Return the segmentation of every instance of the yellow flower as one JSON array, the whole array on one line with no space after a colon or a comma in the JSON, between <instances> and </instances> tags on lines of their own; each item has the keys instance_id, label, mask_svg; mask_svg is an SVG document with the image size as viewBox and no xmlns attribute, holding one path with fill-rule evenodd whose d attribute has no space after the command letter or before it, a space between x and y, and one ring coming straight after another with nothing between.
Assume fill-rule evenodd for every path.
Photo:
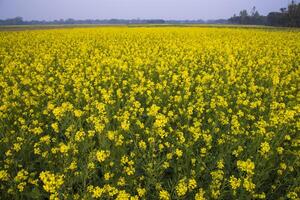
<instances>
[{"instance_id":1,"label":"yellow flower","mask_svg":"<svg viewBox=\"0 0 300 200\"><path fill-rule=\"evenodd\" d=\"M13 145L13 149L17 152L21 150L21 144L19 143L14 143Z\"/></svg>"},{"instance_id":2,"label":"yellow flower","mask_svg":"<svg viewBox=\"0 0 300 200\"><path fill-rule=\"evenodd\" d=\"M281 155L283 153L284 149L283 147L279 147L276 149L279 155Z\"/></svg>"},{"instance_id":3,"label":"yellow flower","mask_svg":"<svg viewBox=\"0 0 300 200\"><path fill-rule=\"evenodd\" d=\"M284 163L280 163L280 168L284 170L286 170L287 169L287 165Z\"/></svg>"},{"instance_id":4,"label":"yellow flower","mask_svg":"<svg viewBox=\"0 0 300 200\"><path fill-rule=\"evenodd\" d=\"M96 158L100 163L106 160L106 157L107 159L110 155L110 151L106 150L107 151L101 150L99 151L97 151L96 154Z\"/></svg>"},{"instance_id":5,"label":"yellow flower","mask_svg":"<svg viewBox=\"0 0 300 200\"><path fill-rule=\"evenodd\" d=\"M197 183L195 179L191 178L193 179L189 179L188 184L188 189L191 190L195 189L197 187Z\"/></svg>"},{"instance_id":6,"label":"yellow flower","mask_svg":"<svg viewBox=\"0 0 300 200\"><path fill-rule=\"evenodd\" d=\"M128 131L130 126L130 122L127 120L125 120L121 122L121 128L126 131Z\"/></svg>"},{"instance_id":7,"label":"yellow flower","mask_svg":"<svg viewBox=\"0 0 300 200\"><path fill-rule=\"evenodd\" d=\"M128 194L125 190L121 190L120 192L119 190L118 196L117 194L116 200L130 200L130 194Z\"/></svg>"},{"instance_id":8,"label":"yellow flower","mask_svg":"<svg viewBox=\"0 0 300 200\"><path fill-rule=\"evenodd\" d=\"M135 172L135 168L131 165L127 166L125 166L124 169L125 173L129 176L134 174Z\"/></svg>"},{"instance_id":9,"label":"yellow flower","mask_svg":"<svg viewBox=\"0 0 300 200\"><path fill-rule=\"evenodd\" d=\"M159 199L162 200L170 200L170 194L165 190L161 190L159 193Z\"/></svg>"},{"instance_id":10,"label":"yellow flower","mask_svg":"<svg viewBox=\"0 0 300 200\"><path fill-rule=\"evenodd\" d=\"M222 159L223 160L219 160L217 164L218 169L223 169L224 167L224 160Z\"/></svg>"},{"instance_id":11,"label":"yellow flower","mask_svg":"<svg viewBox=\"0 0 300 200\"><path fill-rule=\"evenodd\" d=\"M43 183L43 187L45 190L46 191L50 193L54 193L63 185L64 181L64 176L62 175L57 175L48 171L42 171L39 176L41 180Z\"/></svg>"},{"instance_id":12,"label":"yellow flower","mask_svg":"<svg viewBox=\"0 0 300 200\"><path fill-rule=\"evenodd\" d=\"M107 182L110 178L114 177L112 176L114 175L108 172L104 174L104 178Z\"/></svg>"},{"instance_id":13,"label":"yellow flower","mask_svg":"<svg viewBox=\"0 0 300 200\"><path fill-rule=\"evenodd\" d=\"M84 140L84 136L86 135L85 132L81 131L77 131L75 134L75 141L78 141L79 142Z\"/></svg>"},{"instance_id":14,"label":"yellow flower","mask_svg":"<svg viewBox=\"0 0 300 200\"><path fill-rule=\"evenodd\" d=\"M144 188L137 188L137 190L139 197L144 197L146 193L146 189Z\"/></svg>"},{"instance_id":15,"label":"yellow flower","mask_svg":"<svg viewBox=\"0 0 300 200\"><path fill-rule=\"evenodd\" d=\"M124 177L120 177L117 183L117 185L122 186L124 186L126 182Z\"/></svg>"},{"instance_id":16,"label":"yellow flower","mask_svg":"<svg viewBox=\"0 0 300 200\"><path fill-rule=\"evenodd\" d=\"M245 171L247 174L252 175L254 174L255 164L249 159L248 159L245 161L238 160L237 163L238 170L239 168L241 171Z\"/></svg>"},{"instance_id":17,"label":"yellow flower","mask_svg":"<svg viewBox=\"0 0 300 200\"><path fill-rule=\"evenodd\" d=\"M207 153L207 149L204 147L200 149L200 155L201 157L205 157L206 153Z\"/></svg>"},{"instance_id":18,"label":"yellow flower","mask_svg":"<svg viewBox=\"0 0 300 200\"><path fill-rule=\"evenodd\" d=\"M77 110L74 110L74 115L77 117L81 117L83 115L83 111L79 110L75 109Z\"/></svg>"},{"instance_id":19,"label":"yellow flower","mask_svg":"<svg viewBox=\"0 0 300 200\"><path fill-rule=\"evenodd\" d=\"M250 177L246 177L243 182L243 187L249 192L253 192L253 190L254 190L256 186L255 185L252 181Z\"/></svg>"},{"instance_id":20,"label":"yellow flower","mask_svg":"<svg viewBox=\"0 0 300 200\"><path fill-rule=\"evenodd\" d=\"M41 136L40 141L46 144L49 144L51 140L51 137L48 135L46 135L42 137Z\"/></svg>"},{"instance_id":21,"label":"yellow flower","mask_svg":"<svg viewBox=\"0 0 300 200\"><path fill-rule=\"evenodd\" d=\"M261 155L266 155L270 150L270 146L268 142L264 142L262 143L261 143L260 147L260 151Z\"/></svg>"},{"instance_id":22,"label":"yellow flower","mask_svg":"<svg viewBox=\"0 0 300 200\"><path fill-rule=\"evenodd\" d=\"M160 107L154 104L149 108L147 109L149 117L150 116L151 116L155 117L160 109Z\"/></svg>"},{"instance_id":23,"label":"yellow flower","mask_svg":"<svg viewBox=\"0 0 300 200\"><path fill-rule=\"evenodd\" d=\"M100 198L102 195L104 191L103 189L97 186L93 188L92 193L92 197L95 198Z\"/></svg>"},{"instance_id":24,"label":"yellow flower","mask_svg":"<svg viewBox=\"0 0 300 200\"><path fill-rule=\"evenodd\" d=\"M197 194L196 192L195 199L196 200L206 200L205 195L204 197L205 193L204 191L201 187L198 192Z\"/></svg>"},{"instance_id":25,"label":"yellow flower","mask_svg":"<svg viewBox=\"0 0 300 200\"><path fill-rule=\"evenodd\" d=\"M218 199L220 195L221 191L220 193L220 188L222 184L222 181L224 177L224 173L223 171L219 169L220 170L213 171L210 173L212 177L212 182L210 186L211 191L211 195L213 199Z\"/></svg>"},{"instance_id":26,"label":"yellow flower","mask_svg":"<svg viewBox=\"0 0 300 200\"><path fill-rule=\"evenodd\" d=\"M18 184L17 187L20 192L23 192L25 187L27 184L26 182L22 182Z\"/></svg>"},{"instance_id":27,"label":"yellow flower","mask_svg":"<svg viewBox=\"0 0 300 200\"><path fill-rule=\"evenodd\" d=\"M63 154L67 153L69 150L70 149L69 146L66 145L62 143L60 143L59 151Z\"/></svg>"},{"instance_id":28,"label":"yellow flower","mask_svg":"<svg viewBox=\"0 0 300 200\"><path fill-rule=\"evenodd\" d=\"M161 128L165 126L168 121L168 119L165 115L161 114L158 114L156 117L156 119L153 125L155 128Z\"/></svg>"},{"instance_id":29,"label":"yellow flower","mask_svg":"<svg viewBox=\"0 0 300 200\"><path fill-rule=\"evenodd\" d=\"M54 132L58 133L59 131L58 123L52 123L51 126L53 128Z\"/></svg>"},{"instance_id":30,"label":"yellow flower","mask_svg":"<svg viewBox=\"0 0 300 200\"><path fill-rule=\"evenodd\" d=\"M147 146L146 144L142 139L139 143L139 147L144 150L148 147Z\"/></svg>"},{"instance_id":31,"label":"yellow flower","mask_svg":"<svg viewBox=\"0 0 300 200\"><path fill-rule=\"evenodd\" d=\"M243 150L244 150L242 146L238 146L238 149L237 149L232 152L232 156L233 155L236 157L238 157L241 152L243 152Z\"/></svg>"},{"instance_id":32,"label":"yellow flower","mask_svg":"<svg viewBox=\"0 0 300 200\"><path fill-rule=\"evenodd\" d=\"M185 195L187 193L188 189L186 182L185 184L185 179L181 179L175 188L178 196L180 197Z\"/></svg>"},{"instance_id":33,"label":"yellow flower","mask_svg":"<svg viewBox=\"0 0 300 200\"><path fill-rule=\"evenodd\" d=\"M299 198L298 194L295 192L292 191L288 193L287 196L288 198L294 200L298 200Z\"/></svg>"},{"instance_id":34,"label":"yellow flower","mask_svg":"<svg viewBox=\"0 0 300 200\"><path fill-rule=\"evenodd\" d=\"M182 157L183 153L182 150L178 149L177 150L176 148L175 153L179 158Z\"/></svg>"},{"instance_id":35,"label":"yellow flower","mask_svg":"<svg viewBox=\"0 0 300 200\"><path fill-rule=\"evenodd\" d=\"M265 199L266 197L265 193L264 192L260 194L255 194L252 196L256 199Z\"/></svg>"},{"instance_id":36,"label":"yellow flower","mask_svg":"<svg viewBox=\"0 0 300 200\"><path fill-rule=\"evenodd\" d=\"M7 170L0 170L0 181L8 181L9 179L9 173L8 175Z\"/></svg>"},{"instance_id":37,"label":"yellow flower","mask_svg":"<svg viewBox=\"0 0 300 200\"><path fill-rule=\"evenodd\" d=\"M24 169L20 170L17 174L17 175L14 179L15 181L20 182L26 180L28 178L28 174L30 174L25 170Z\"/></svg>"},{"instance_id":38,"label":"yellow flower","mask_svg":"<svg viewBox=\"0 0 300 200\"><path fill-rule=\"evenodd\" d=\"M169 162L164 162L162 165L164 169L166 169L170 167L170 166Z\"/></svg>"},{"instance_id":39,"label":"yellow flower","mask_svg":"<svg viewBox=\"0 0 300 200\"><path fill-rule=\"evenodd\" d=\"M77 169L77 161L72 161L69 167L69 169L73 171L73 170Z\"/></svg>"},{"instance_id":40,"label":"yellow flower","mask_svg":"<svg viewBox=\"0 0 300 200\"><path fill-rule=\"evenodd\" d=\"M89 162L88 165L88 169L95 169L95 164L93 162Z\"/></svg>"},{"instance_id":41,"label":"yellow flower","mask_svg":"<svg viewBox=\"0 0 300 200\"><path fill-rule=\"evenodd\" d=\"M239 188L241 184L241 180L237 178L236 178L233 176L231 176L229 181L232 189L235 190Z\"/></svg>"}]
</instances>

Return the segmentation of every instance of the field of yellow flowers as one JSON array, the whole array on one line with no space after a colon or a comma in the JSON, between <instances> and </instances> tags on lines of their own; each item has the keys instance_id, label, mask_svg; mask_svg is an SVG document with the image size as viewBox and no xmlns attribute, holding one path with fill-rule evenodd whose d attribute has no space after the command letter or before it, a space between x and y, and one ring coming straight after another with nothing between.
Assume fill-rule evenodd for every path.
<instances>
[{"instance_id":1,"label":"field of yellow flowers","mask_svg":"<svg viewBox=\"0 0 300 200\"><path fill-rule=\"evenodd\" d=\"M299 199L300 187L300 103L300 31L280 29L168 27L152 28L102 27L96 28L72 28L68 29L0 32L0 199L119 199L123 200L152 199L166 200L171 199Z\"/></svg>"}]
</instances>

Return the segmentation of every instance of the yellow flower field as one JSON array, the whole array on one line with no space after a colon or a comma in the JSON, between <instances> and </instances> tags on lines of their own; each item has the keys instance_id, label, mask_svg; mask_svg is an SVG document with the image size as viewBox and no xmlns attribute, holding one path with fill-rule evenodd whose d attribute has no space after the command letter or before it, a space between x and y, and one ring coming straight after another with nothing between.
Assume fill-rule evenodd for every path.
<instances>
[{"instance_id":1,"label":"yellow flower field","mask_svg":"<svg viewBox=\"0 0 300 200\"><path fill-rule=\"evenodd\" d=\"M300 189L300 91L300 32L296 30L280 29L172 27L99 27L25 31L0 32L0 199L158 199L299 199Z\"/></svg>"}]
</instances>

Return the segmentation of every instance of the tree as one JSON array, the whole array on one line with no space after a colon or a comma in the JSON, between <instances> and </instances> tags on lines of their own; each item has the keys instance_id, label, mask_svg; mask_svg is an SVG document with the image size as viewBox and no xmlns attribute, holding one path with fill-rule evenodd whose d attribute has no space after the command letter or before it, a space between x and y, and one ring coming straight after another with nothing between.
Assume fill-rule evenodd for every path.
<instances>
[{"instance_id":1,"label":"tree","mask_svg":"<svg viewBox=\"0 0 300 200\"><path fill-rule=\"evenodd\" d=\"M258 11L257 11L255 6L254 6L251 11L251 16L257 18L260 16Z\"/></svg>"},{"instance_id":2,"label":"tree","mask_svg":"<svg viewBox=\"0 0 300 200\"><path fill-rule=\"evenodd\" d=\"M298 26L299 28L300 24L300 3L297 5L294 0L293 0L290 5L289 5L287 10L288 24L290 26L296 27Z\"/></svg>"},{"instance_id":3,"label":"tree","mask_svg":"<svg viewBox=\"0 0 300 200\"><path fill-rule=\"evenodd\" d=\"M300 27L300 3L296 4L295 1L292 1L288 6L288 8L281 8L280 11L282 12L272 12L268 14L267 20L269 25L278 26L285 26L296 27Z\"/></svg>"},{"instance_id":4,"label":"tree","mask_svg":"<svg viewBox=\"0 0 300 200\"><path fill-rule=\"evenodd\" d=\"M264 16L260 15L255 6L251 9L250 14L250 16L247 11L248 10L244 10L240 11L239 16L234 15L234 16L228 19L229 22L235 24L245 24L262 25L281 26L300 27L300 3L297 4L294 0L287 6L289 7L285 8L280 8L280 12L271 12L266 16Z\"/></svg>"},{"instance_id":5,"label":"tree","mask_svg":"<svg viewBox=\"0 0 300 200\"><path fill-rule=\"evenodd\" d=\"M248 14L247 10L243 9L245 10L240 11L240 17L247 17L248 15Z\"/></svg>"},{"instance_id":6,"label":"tree","mask_svg":"<svg viewBox=\"0 0 300 200\"><path fill-rule=\"evenodd\" d=\"M286 13L287 9L288 8L280 8L281 13Z\"/></svg>"},{"instance_id":7,"label":"tree","mask_svg":"<svg viewBox=\"0 0 300 200\"><path fill-rule=\"evenodd\" d=\"M247 10L243 10L241 11L240 12L240 20L241 24L247 24L248 13Z\"/></svg>"},{"instance_id":8,"label":"tree","mask_svg":"<svg viewBox=\"0 0 300 200\"><path fill-rule=\"evenodd\" d=\"M270 12L267 17L267 19L268 25L275 26L286 26L286 22L285 15L279 12Z\"/></svg>"}]
</instances>

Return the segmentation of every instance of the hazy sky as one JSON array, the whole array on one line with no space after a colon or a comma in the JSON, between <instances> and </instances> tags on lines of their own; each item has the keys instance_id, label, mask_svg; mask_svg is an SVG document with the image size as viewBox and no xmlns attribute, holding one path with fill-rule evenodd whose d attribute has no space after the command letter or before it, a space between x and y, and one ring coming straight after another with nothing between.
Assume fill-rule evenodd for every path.
<instances>
[{"instance_id":1,"label":"hazy sky","mask_svg":"<svg viewBox=\"0 0 300 200\"><path fill-rule=\"evenodd\" d=\"M118 18L133 19L138 18L147 19L151 18L174 19L207 19L228 18L242 9L246 9L250 10L254 5L261 14L266 14L271 11L277 11L282 7L286 7L291 0L0 0L0 19L12 18L13 17L20 16L27 20L48 20L73 18L76 19L101 19Z\"/></svg>"}]
</instances>

